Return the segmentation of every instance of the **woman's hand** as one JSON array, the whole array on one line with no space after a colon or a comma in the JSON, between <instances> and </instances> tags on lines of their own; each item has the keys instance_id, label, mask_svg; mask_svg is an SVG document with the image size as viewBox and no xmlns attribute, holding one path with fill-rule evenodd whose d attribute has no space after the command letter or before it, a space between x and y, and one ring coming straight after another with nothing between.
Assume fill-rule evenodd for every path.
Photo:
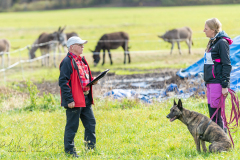
<instances>
[{"instance_id":1,"label":"woman's hand","mask_svg":"<svg viewBox=\"0 0 240 160\"><path fill-rule=\"evenodd\" d=\"M223 96L227 96L228 94L228 88L222 88L222 92Z\"/></svg>"}]
</instances>

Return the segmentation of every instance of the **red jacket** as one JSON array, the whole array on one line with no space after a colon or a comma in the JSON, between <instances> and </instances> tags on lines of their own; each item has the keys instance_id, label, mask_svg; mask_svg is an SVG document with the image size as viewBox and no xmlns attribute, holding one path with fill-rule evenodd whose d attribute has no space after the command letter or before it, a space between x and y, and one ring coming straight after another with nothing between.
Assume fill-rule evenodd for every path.
<instances>
[{"instance_id":1,"label":"red jacket","mask_svg":"<svg viewBox=\"0 0 240 160\"><path fill-rule=\"evenodd\" d=\"M69 103L73 102L74 100L75 104L75 107L86 107L85 99L82 88L80 80L76 69L74 69L74 65L73 64L71 55L68 53L66 57L64 58L60 64L60 71L59 82L61 98L61 106L67 107ZM82 60L88 67L90 78L90 80L93 80L89 65L88 64L84 57L83 56ZM92 104L94 104L93 100L92 87L91 85L90 88L90 92L89 97L91 100Z\"/></svg>"}]
</instances>

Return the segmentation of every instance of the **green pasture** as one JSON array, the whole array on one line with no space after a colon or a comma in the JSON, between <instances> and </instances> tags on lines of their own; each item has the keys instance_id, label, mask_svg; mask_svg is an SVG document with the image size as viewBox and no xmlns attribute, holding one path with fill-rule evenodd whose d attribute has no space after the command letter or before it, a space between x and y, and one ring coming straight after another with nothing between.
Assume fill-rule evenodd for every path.
<instances>
[{"instance_id":1,"label":"green pasture","mask_svg":"<svg viewBox=\"0 0 240 160\"><path fill-rule=\"evenodd\" d=\"M204 24L206 20L213 17L217 17L223 24L223 29L233 38L239 34L240 28L240 19L238 15L240 14L240 5L233 5L203 6L173 7L147 7L125 8L87 8L47 11L21 12L10 12L0 13L0 38L7 38L11 42L12 46L21 48L32 44L42 32L52 33L60 27L66 26L65 32L70 32L75 31L84 39L90 41L85 46L84 53L93 71L102 71L108 67L111 71L117 74L125 74L144 73L148 70L159 68L185 68L193 63L202 57L205 48L208 41L203 31ZM130 37L130 44L131 64L123 65L123 52L122 47L116 50L112 50L113 66L109 66L109 59L107 54L105 66L101 66L102 58L97 67L93 67L93 62L92 55L89 50L94 48L99 38L105 33L115 32L116 31L124 31L128 33ZM187 46L183 41L181 44L183 54L181 57L178 53L176 44L172 56L169 55L171 45L159 39L157 36L162 34L166 31L174 28L188 26L192 28L193 32L193 48L192 55L188 54ZM42 75L51 74L52 79L44 75L44 79L56 81L58 74L58 69L50 69L42 67L39 60L38 62L30 65L25 63L23 66L25 78L17 73L22 73L20 64L10 71L5 72L5 80L11 81L16 77L22 77L14 80L32 79L39 81L42 79ZM18 61L20 57L27 59L28 53L27 49L23 51L11 54L11 64ZM59 65L60 61L64 56L58 60L57 65ZM37 56L40 56L40 52L37 50ZM0 77L4 77L3 73L1 73ZM33 74L37 76L28 76ZM34 64L34 69L31 68ZM34 72L40 72L40 74Z\"/></svg>"},{"instance_id":2,"label":"green pasture","mask_svg":"<svg viewBox=\"0 0 240 160\"><path fill-rule=\"evenodd\" d=\"M109 99L96 99L95 104L93 108L97 122L96 130L97 144L97 150L94 152L85 152L83 141L84 129L81 124L76 135L75 142L80 159L147 159L155 160L170 159L230 159L239 159L240 155L239 150L239 146L240 131L232 134L236 148L228 152L218 153L198 153L193 139L186 126L178 120L171 122L166 117L173 103L172 99L161 103L155 102L152 104L147 104L134 100L125 100L117 101ZM65 123L65 110L59 106L59 96L55 97L56 104L47 103L54 106L50 109L44 109L43 105L46 98L37 100L37 107L32 112L24 109L29 103L28 99L24 101L20 98L9 97L4 106L1 101L0 110L0 159L71 159L64 154L63 141ZM187 100L183 100L183 104L185 108L199 112L208 116L207 101L202 99L191 98ZM20 106L10 100L20 101ZM207 143L207 148L211 144Z\"/></svg>"},{"instance_id":3,"label":"green pasture","mask_svg":"<svg viewBox=\"0 0 240 160\"><path fill-rule=\"evenodd\" d=\"M84 54L90 65L92 71L102 71L108 68L117 74L121 75L150 72L154 72L158 69L165 68L179 69L187 67L201 58L208 40L203 31L205 19L216 17L222 22L224 30L233 38L240 33L240 5L220 5L218 6L159 7L117 8L86 8L66 10L27 12L14 12L0 13L0 38L8 38L12 46L21 48L34 42L40 33L45 32L51 33L61 26L66 26L66 32L76 31L84 39L90 41L85 46ZM96 98L94 107L94 111L97 122L96 134L97 138L97 152L85 152L83 142L83 127L80 125L75 142L80 159L199 159L239 159L239 131L232 134L235 144L235 148L229 152L219 153L197 153L194 141L186 126L177 120L171 123L166 117L173 102L169 100L147 104L134 100L128 100L124 99L119 101ZM65 121L65 110L60 107L60 95L47 95L39 96L34 88L30 90L30 95L26 93L27 87L23 89L18 82L29 80L37 82L58 80L59 72L58 68L50 67L41 67L41 60L29 64L17 65L12 69L0 73L0 159L68 159L64 153L63 140ZM117 31L126 31L130 37L131 64L123 64L123 52L120 48L112 52L113 64L111 67L107 54L105 66L101 66L101 60L97 67L93 67L92 56L88 49L93 49L101 35ZM188 54L186 45L181 43L183 54L179 56L176 45L173 54L169 55L170 45L156 37L170 29L185 26L192 27L194 44L192 56ZM183 100L184 107L199 112L208 116L208 112L206 99L194 98ZM11 54L11 64L28 57L27 50ZM64 54L56 61L58 66ZM3 90L2 84L9 84ZM230 107L229 100L227 109L229 114ZM36 56L40 56L39 50Z\"/></svg>"},{"instance_id":4,"label":"green pasture","mask_svg":"<svg viewBox=\"0 0 240 160\"><path fill-rule=\"evenodd\" d=\"M239 12L240 5L235 4L233 5L205 6L170 7L147 7L125 8L87 8L47 11L23 12L14 12L0 13L0 37L9 39L14 47L23 47L34 42L34 41L42 32L46 32L50 33L58 29L59 26L66 26L66 32L76 31L83 39L89 40L89 44L85 46L86 52L89 52L88 49L94 49L97 40L105 33L109 33L119 31L124 31L128 33L130 37L130 45L132 51L153 50L162 50L171 48L169 44L160 40L157 36L162 34L166 31L171 29L185 26L189 26L193 31L194 48L205 48L207 40L203 31L205 21L210 18L217 17L222 22L224 30L233 38L239 34L240 28L240 23ZM182 47L186 49L186 45L183 42Z\"/></svg>"}]
</instances>

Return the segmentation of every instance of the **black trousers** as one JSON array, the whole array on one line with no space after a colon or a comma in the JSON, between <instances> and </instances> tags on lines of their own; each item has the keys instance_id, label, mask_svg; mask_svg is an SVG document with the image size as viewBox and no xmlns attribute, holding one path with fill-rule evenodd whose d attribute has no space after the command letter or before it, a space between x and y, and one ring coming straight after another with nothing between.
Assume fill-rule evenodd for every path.
<instances>
[{"instance_id":1,"label":"black trousers","mask_svg":"<svg viewBox=\"0 0 240 160\"><path fill-rule=\"evenodd\" d=\"M224 128L223 123L221 115L221 108L220 110L219 108L218 113L216 113L212 120L214 122L216 122L216 117L217 119L217 123L223 130ZM213 114L214 114L217 109L218 108L211 108L209 103L208 106L210 117L211 118Z\"/></svg>"},{"instance_id":2,"label":"black trousers","mask_svg":"<svg viewBox=\"0 0 240 160\"><path fill-rule=\"evenodd\" d=\"M96 143L95 128L96 122L92 109L90 98L87 96L85 96L86 106L87 107L75 107L71 109L72 108L66 108L66 122L64 138L64 142L65 152L71 154L75 152L75 150L74 139L78 129L79 125L80 118L85 129L84 141L87 143L85 144L89 149L93 149L94 148Z\"/></svg>"}]
</instances>

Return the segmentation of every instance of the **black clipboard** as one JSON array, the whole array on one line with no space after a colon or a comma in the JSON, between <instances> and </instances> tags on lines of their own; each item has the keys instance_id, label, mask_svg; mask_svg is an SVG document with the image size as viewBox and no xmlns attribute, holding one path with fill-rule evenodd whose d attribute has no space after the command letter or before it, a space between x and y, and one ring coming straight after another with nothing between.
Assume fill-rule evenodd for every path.
<instances>
[{"instance_id":1,"label":"black clipboard","mask_svg":"<svg viewBox=\"0 0 240 160\"><path fill-rule=\"evenodd\" d=\"M91 85L95 82L102 78L107 74L110 69L108 69L106 70L101 73L94 79L89 83L85 86L90 86Z\"/></svg>"}]
</instances>

